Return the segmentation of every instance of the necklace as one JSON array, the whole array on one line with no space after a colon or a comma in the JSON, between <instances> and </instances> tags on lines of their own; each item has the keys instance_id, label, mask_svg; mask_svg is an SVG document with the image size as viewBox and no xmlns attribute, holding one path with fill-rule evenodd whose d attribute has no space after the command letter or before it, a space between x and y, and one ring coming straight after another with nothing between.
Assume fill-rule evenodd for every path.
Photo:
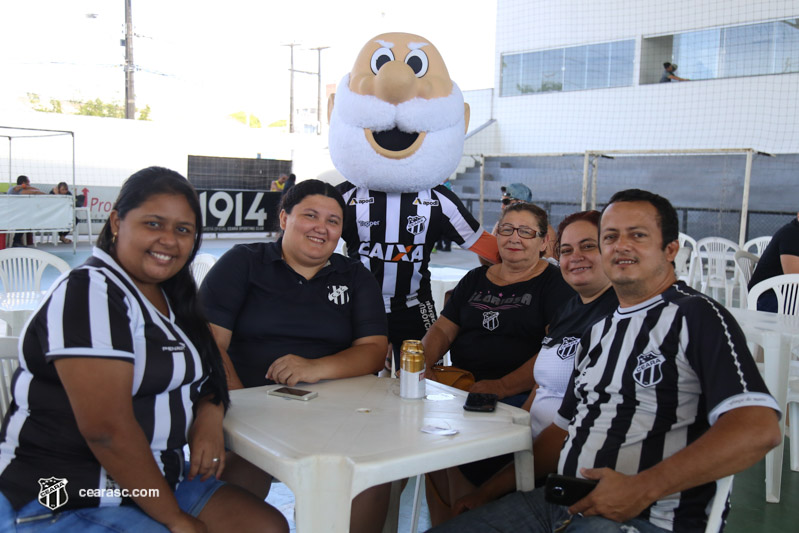
<instances>
[{"instance_id":1,"label":"necklace","mask_svg":"<svg viewBox=\"0 0 799 533\"><path fill-rule=\"evenodd\" d=\"M509 285L523 281L526 281L540 275L546 268L548 263L544 260L539 259L533 266L522 271L510 273L514 275L508 276L508 273L503 272L503 264L499 264L496 270L489 269L487 273L489 277L490 281L498 285Z\"/></svg>"}]
</instances>

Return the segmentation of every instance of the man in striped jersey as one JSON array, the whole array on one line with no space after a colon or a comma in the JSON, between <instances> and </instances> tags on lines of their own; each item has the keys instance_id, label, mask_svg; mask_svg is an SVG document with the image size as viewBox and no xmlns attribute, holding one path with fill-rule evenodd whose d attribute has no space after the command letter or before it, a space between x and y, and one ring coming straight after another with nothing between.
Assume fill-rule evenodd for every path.
<instances>
[{"instance_id":1,"label":"man in striped jersey","mask_svg":"<svg viewBox=\"0 0 799 533\"><path fill-rule=\"evenodd\" d=\"M343 236L350 257L358 259L374 274L381 286L389 327L389 337L397 359L401 342L406 339L421 339L436 317L430 286L429 258L436 242L444 235L493 262L499 261L496 242L479 224L454 193L440 184L455 171L461 159L469 115L469 108L456 84L451 80L444 62L436 47L420 36L402 33L387 33L373 38L362 49L351 72L344 77L328 106L330 125L329 149L334 165L348 181L338 186L347 206Z\"/></svg>"},{"instance_id":2,"label":"man in striped jersey","mask_svg":"<svg viewBox=\"0 0 799 533\"><path fill-rule=\"evenodd\" d=\"M778 407L762 381L739 326L722 305L676 281L672 262L679 248L677 214L666 198L636 189L615 193L602 215L599 238L603 265L621 303L616 312L595 324L583 334L571 382L554 424L544 430L533 446L537 476L553 472L600 482L586 497L567 508L546 502L541 490L514 494L458 518L439 531L485 531L489 523L494 531L642 531L703 531L708 507L715 493L715 480L748 468L779 443Z\"/></svg>"}]
</instances>

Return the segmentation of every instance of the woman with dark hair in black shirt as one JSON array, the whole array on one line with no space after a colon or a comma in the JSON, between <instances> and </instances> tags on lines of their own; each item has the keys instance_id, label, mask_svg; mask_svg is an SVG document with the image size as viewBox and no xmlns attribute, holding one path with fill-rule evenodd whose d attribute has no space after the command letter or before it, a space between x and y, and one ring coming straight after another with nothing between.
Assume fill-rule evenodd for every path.
<instances>
[{"instance_id":1,"label":"woman with dark hair in black shirt","mask_svg":"<svg viewBox=\"0 0 799 533\"><path fill-rule=\"evenodd\" d=\"M127 532L169 530L174 532L287 531L287 522L277 510L243 490L218 480L225 466L222 420L229 399L219 352L200 308L189 266L201 243L202 216L194 188L179 173L153 166L136 173L124 183L92 255L84 264L58 279L22 332L20 366L13 379L13 400L0 433L0 531L13 531L17 524L37 525L36 531L102 531ZM184 463L183 448L188 443L192 462Z\"/></svg>"}]
</instances>

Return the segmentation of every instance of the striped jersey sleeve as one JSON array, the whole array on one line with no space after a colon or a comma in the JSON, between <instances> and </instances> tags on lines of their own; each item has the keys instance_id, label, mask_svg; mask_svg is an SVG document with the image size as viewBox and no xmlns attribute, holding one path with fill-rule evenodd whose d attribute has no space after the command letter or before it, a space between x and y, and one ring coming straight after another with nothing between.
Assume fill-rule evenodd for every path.
<instances>
[{"instance_id":1,"label":"striped jersey sleeve","mask_svg":"<svg viewBox=\"0 0 799 533\"><path fill-rule=\"evenodd\" d=\"M482 229L479 223L464 205L458 196L453 192L442 185L432 188L433 197L439 201L442 211L445 216L446 224L455 231L447 233L447 227L444 232L456 238L453 239L463 248L467 249L474 245L482 233Z\"/></svg>"},{"instance_id":2,"label":"striped jersey sleeve","mask_svg":"<svg viewBox=\"0 0 799 533\"><path fill-rule=\"evenodd\" d=\"M118 285L109 283L108 274L95 269L78 269L54 290L47 305L46 320L40 322L40 327L48 327L41 338L47 338L47 346L44 351L46 360L51 361L56 358L73 356L88 357L108 357L126 360L134 362L134 344L130 327L131 319L128 297ZM86 316L91 316L93 320L86 320Z\"/></svg>"}]
</instances>

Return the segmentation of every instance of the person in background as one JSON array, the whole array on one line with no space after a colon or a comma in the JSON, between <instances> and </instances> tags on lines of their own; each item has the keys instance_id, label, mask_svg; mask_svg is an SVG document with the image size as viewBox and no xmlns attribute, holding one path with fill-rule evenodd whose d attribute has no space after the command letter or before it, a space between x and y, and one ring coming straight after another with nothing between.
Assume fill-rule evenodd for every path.
<instances>
[{"instance_id":1,"label":"person in background","mask_svg":"<svg viewBox=\"0 0 799 533\"><path fill-rule=\"evenodd\" d=\"M58 195L71 195L68 186L66 182L60 182L57 186L52 188L49 194ZM59 232L59 237L62 243L70 244L73 242L67 236L69 232Z\"/></svg>"},{"instance_id":2,"label":"person in background","mask_svg":"<svg viewBox=\"0 0 799 533\"><path fill-rule=\"evenodd\" d=\"M289 177L286 173L282 173L277 180L275 180L271 183L270 192L282 192Z\"/></svg>"},{"instance_id":3,"label":"person in background","mask_svg":"<svg viewBox=\"0 0 799 533\"><path fill-rule=\"evenodd\" d=\"M637 531L644 533L703 531L716 490L716 480L749 468L780 442L779 408L764 384L740 327L721 304L677 281L672 263L679 249L677 212L668 200L647 191L632 189L615 193L602 213L599 236L602 265L621 303L615 312L593 325L581 338L569 387L553 424L543 430L533 445L536 476L552 473L598 481L590 493L569 507L547 502L543 487L529 492L517 492L461 515L430 532L607 532Z\"/></svg>"},{"instance_id":4,"label":"person in background","mask_svg":"<svg viewBox=\"0 0 799 533\"><path fill-rule=\"evenodd\" d=\"M296 175L292 173L290 173L283 187L282 194L282 196L285 196L290 189L296 184Z\"/></svg>"},{"instance_id":5,"label":"person in background","mask_svg":"<svg viewBox=\"0 0 799 533\"><path fill-rule=\"evenodd\" d=\"M508 207L517 203L523 202L532 203L532 192L529 187L521 183L513 183L509 185L501 187L502 197L501 202L503 211ZM542 255L545 259L556 266L557 264L555 249L556 245L556 232L552 226L548 225L547 229L548 243ZM496 224L492 233L496 235ZM481 259L481 264L486 264Z\"/></svg>"},{"instance_id":6,"label":"person in background","mask_svg":"<svg viewBox=\"0 0 799 533\"><path fill-rule=\"evenodd\" d=\"M774 235L764 251L754 271L748 287L750 291L757 283L778 275L799 273L799 212L796 217L777 231ZM773 290L768 290L760 296L757 303L757 310L777 313L777 300Z\"/></svg>"},{"instance_id":7,"label":"person in background","mask_svg":"<svg viewBox=\"0 0 799 533\"><path fill-rule=\"evenodd\" d=\"M428 377L433 378L432 367L449 349L453 365L473 373L476 381L469 392L497 394L502 402L519 407L527 398L534 385L533 364L547 330L559 308L573 297L574 292L564 281L558 268L541 259L541 252L548 244L546 213L538 206L528 203L515 203L504 211L497 227L497 244L502 261L490 267L482 266L472 270L459 282L439 317L422 340ZM512 456L505 455L428 474L427 497L433 523L439 523L451 516L450 506L460 497L474 490L511 460Z\"/></svg>"},{"instance_id":8,"label":"person in background","mask_svg":"<svg viewBox=\"0 0 799 533\"><path fill-rule=\"evenodd\" d=\"M29 178L25 175L21 175L17 177L16 186L9 188L7 195L36 195L45 194L37 188L31 186ZM32 242L33 237L31 233L25 234L26 233L15 232L12 242L12 247L24 247L25 245L22 239L26 239L28 243Z\"/></svg>"},{"instance_id":9,"label":"person in background","mask_svg":"<svg viewBox=\"0 0 799 533\"><path fill-rule=\"evenodd\" d=\"M666 83L674 81L690 81L689 79L680 77L674 74L677 69L678 65L668 62L663 63L664 70L660 79L660 83Z\"/></svg>"},{"instance_id":10,"label":"person in background","mask_svg":"<svg viewBox=\"0 0 799 533\"><path fill-rule=\"evenodd\" d=\"M229 398L220 354L198 304L196 288L189 266L202 241L201 208L194 188L178 172L151 166L132 175L123 185L91 257L84 264L59 278L21 333L20 365L12 380L12 401L0 431L0 531L85 532L137 532L146 531L199 532L255 531L288 532L287 522L277 510L241 489L218 480L225 467L222 421ZM188 443L191 463L185 463L183 447Z\"/></svg>"},{"instance_id":11,"label":"person in background","mask_svg":"<svg viewBox=\"0 0 799 533\"><path fill-rule=\"evenodd\" d=\"M344 225L344 201L334 186L311 178L296 185L283 196L279 218L283 235L278 241L234 246L217 261L203 281L200 292L214 337L222 355L230 388L235 389L278 383L290 385L372 374L381 369L387 348L387 331L385 311L377 282L361 263L334 252ZM390 484L368 488L353 499L351 532L379 532L382 528L388 507ZM245 488L263 501L269 491L272 476L231 452L224 480Z\"/></svg>"},{"instance_id":12,"label":"person in background","mask_svg":"<svg viewBox=\"0 0 799 533\"><path fill-rule=\"evenodd\" d=\"M34 194L32 195L44 194L42 191L30 185L30 181L28 177L24 175L20 175L17 179L16 186L12 187L8 190L8 194L15 195L19 194L23 195Z\"/></svg>"},{"instance_id":13,"label":"person in background","mask_svg":"<svg viewBox=\"0 0 799 533\"><path fill-rule=\"evenodd\" d=\"M533 368L536 386L522 407L529 410L533 440L552 423L565 395L574 365L574 357L583 332L599 320L612 313L618 307L618 299L602 267L597 238L600 215L599 211L582 211L567 216L558 227L558 250L559 265L564 279L577 293L568 303L558 310L542 343L542 347L535 359ZM510 464L473 492L458 499L453 506L454 515L483 505L515 490L516 486L514 465Z\"/></svg>"}]
</instances>

